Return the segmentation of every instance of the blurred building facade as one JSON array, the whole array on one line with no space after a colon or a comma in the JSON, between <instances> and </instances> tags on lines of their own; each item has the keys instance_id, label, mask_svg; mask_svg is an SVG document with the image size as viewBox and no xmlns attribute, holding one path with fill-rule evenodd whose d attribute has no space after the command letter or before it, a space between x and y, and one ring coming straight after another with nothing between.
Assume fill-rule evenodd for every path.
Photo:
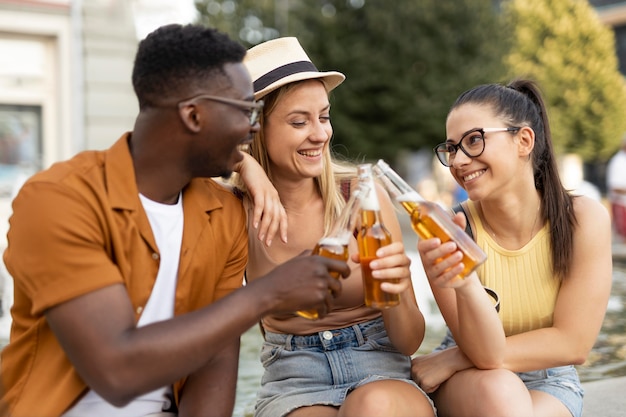
<instances>
[{"instance_id":1,"label":"blurred building facade","mask_svg":"<svg viewBox=\"0 0 626 417\"><path fill-rule=\"evenodd\" d=\"M589 0L590 4L595 8L602 22L613 28L616 44L616 52L619 63L620 72L626 76L626 1L606 0Z\"/></svg>"},{"instance_id":2,"label":"blurred building facade","mask_svg":"<svg viewBox=\"0 0 626 417\"><path fill-rule=\"evenodd\" d=\"M81 150L106 148L126 130L131 130L138 110L130 79L132 64L137 44L137 37L130 3L126 0L0 0L0 254L5 247L11 198L23 180L36 171L47 167L56 161L68 158ZM3 299L2 283L4 268L0 260L0 300Z\"/></svg>"},{"instance_id":3,"label":"blurred building facade","mask_svg":"<svg viewBox=\"0 0 626 417\"><path fill-rule=\"evenodd\" d=\"M83 149L105 148L119 135L121 129L131 129L137 107L130 81L132 62L137 43L135 28L128 1L122 0L0 0L0 196L6 195L9 176L15 176L17 171L31 171L46 167L55 161L66 158Z\"/></svg>"},{"instance_id":4,"label":"blurred building facade","mask_svg":"<svg viewBox=\"0 0 626 417\"><path fill-rule=\"evenodd\" d=\"M11 198L23 180L34 172L86 149L102 149L111 145L124 131L132 129L137 107L130 79L134 54L137 46L137 23L141 18L154 20L156 15L161 16L183 0L0 0L0 254L4 249ZM621 72L626 75L626 1L589 0L604 23L612 27L615 33L616 49ZM0 301L2 297L2 262L0 262ZM168 19L179 20L183 17L167 15Z\"/></svg>"}]
</instances>

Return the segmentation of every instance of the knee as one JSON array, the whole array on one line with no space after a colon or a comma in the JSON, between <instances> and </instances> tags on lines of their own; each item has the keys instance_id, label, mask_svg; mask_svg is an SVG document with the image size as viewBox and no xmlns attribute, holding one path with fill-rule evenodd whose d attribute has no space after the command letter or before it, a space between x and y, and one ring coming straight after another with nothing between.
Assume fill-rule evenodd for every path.
<instances>
[{"instance_id":1,"label":"knee","mask_svg":"<svg viewBox=\"0 0 626 417\"><path fill-rule=\"evenodd\" d=\"M532 415L522 413L527 412L532 412L532 403L529 393L522 380L514 373L507 370L498 369L481 372L474 387L476 399L488 414L484 415L497 415L501 416L520 415ZM517 413L521 410L522 414Z\"/></svg>"},{"instance_id":2,"label":"knee","mask_svg":"<svg viewBox=\"0 0 626 417\"><path fill-rule=\"evenodd\" d=\"M365 417L370 416L399 416L414 415L422 417L428 417L435 416L430 403L425 395L419 390L411 384L401 381L393 381L388 380L382 381L372 382L358 388L349 395L340 409L338 416L356 415Z\"/></svg>"},{"instance_id":3,"label":"knee","mask_svg":"<svg viewBox=\"0 0 626 417\"><path fill-rule=\"evenodd\" d=\"M377 415L379 416L388 415L394 404L394 398L387 390L368 389L364 389L362 390L356 390L353 394L348 405L352 404L352 408L360 410L360 415Z\"/></svg>"},{"instance_id":4,"label":"knee","mask_svg":"<svg viewBox=\"0 0 626 417\"><path fill-rule=\"evenodd\" d=\"M475 389L480 391L482 394L487 395L494 392L500 392L508 386L512 385L517 385L517 382L521 382L517 375L510 371L503 369L496 369L492 370L487 370L479 371L475 380Z\"/></svg>"}]
</instances>

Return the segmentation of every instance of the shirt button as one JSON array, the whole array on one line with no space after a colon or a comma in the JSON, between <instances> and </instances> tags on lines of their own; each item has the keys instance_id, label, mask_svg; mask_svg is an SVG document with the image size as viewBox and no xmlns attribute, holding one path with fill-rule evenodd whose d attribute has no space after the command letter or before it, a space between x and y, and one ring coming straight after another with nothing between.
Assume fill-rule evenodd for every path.
<instances>
[{"instance_id":1,"label":"shirt button","mask_svg":"<svg viewBox=\"0 0 626 417\"><path fill-rule=\"evenodd\" d=\"M333 336L332 332L331 332L327 330L323 332L322 337L326 340L331 340Z\"/></svg>"},{"instance_id":2,"label":"shirt button","mask_svg":"<svg viewBox=\"0 0 626 417\"><path fill-rule=\"evenodd\" d=\"M143 310L143 308L144 307L141 306L137 307L136 312L137 314L141 314Z\"/></svg>"},{"instance_id":3,"label":"shirt button","mask_svg":"<svg viewBox=\"0 0 626 417\"><path fill-rule=\"evenodd\" d=\"M152 254L152 258L155 260L158 260L159 258L159 254L155 252L155 253Z\"/></svg>"}]
</instances>

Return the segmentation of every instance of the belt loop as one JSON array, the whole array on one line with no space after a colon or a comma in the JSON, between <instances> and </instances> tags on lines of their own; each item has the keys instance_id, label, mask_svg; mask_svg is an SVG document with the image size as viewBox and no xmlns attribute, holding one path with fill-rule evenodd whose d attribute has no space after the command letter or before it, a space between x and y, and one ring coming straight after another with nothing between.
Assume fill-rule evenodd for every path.
<instances>
[{"instance_id":1,"label":"belt loop","mask_svg":"<svg viewBox=\"0 0 626 417\"><path fill-rule=\"evenodd\" d=\"M292 351L293 349L293 344L292 346L293 340L293 336L292 334L288 334L285 340L285 347L287 351Z\"/></svg>"},{"instance_id":2,"label":"belt loop","mask_svg":"<svg viewBox=\"0 0 626 417\"><path fill-rule=\"evenodd\" d=\"M357 324L356 324L352 326L352 327L356 336L357 341L359 346L363 345L365 343L365 339L362 333L360 326Z\"/></svg>"}]
</instances>

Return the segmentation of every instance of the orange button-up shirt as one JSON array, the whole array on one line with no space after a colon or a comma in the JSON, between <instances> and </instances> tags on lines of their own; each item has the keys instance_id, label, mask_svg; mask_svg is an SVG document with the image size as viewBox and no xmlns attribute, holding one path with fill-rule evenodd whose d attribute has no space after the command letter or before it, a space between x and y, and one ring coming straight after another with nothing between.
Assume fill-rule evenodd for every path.
<instances>
[{"instance_id":1,"label":"orange button-up shirt","mask_svg":"<svg viewBox=\"0 0 626 417\"><path fill-rule=\"evenodd\" d=\"M131 133L126 133L107 151L84 151L68 161L58 163L28 179L14 201L4 261L14 281L13 319L9 345L2 351L0 366L2 385L1 411L15 417L60 416L88 389L74 369L47 323L44 314L47 309L71 299L113 284L122 283L126 286L138 319L150 296L159 268L160 256L146 215L139 199L128 142ZM184 226L177 283L174 314L178 315L201 308L228 294L241 286L247 259L246 217L241 202L232 193L210 179L194 179L183 191ZM183 384L179 380L174 389L177 395Z\"/></svg>"}]
</instances>

